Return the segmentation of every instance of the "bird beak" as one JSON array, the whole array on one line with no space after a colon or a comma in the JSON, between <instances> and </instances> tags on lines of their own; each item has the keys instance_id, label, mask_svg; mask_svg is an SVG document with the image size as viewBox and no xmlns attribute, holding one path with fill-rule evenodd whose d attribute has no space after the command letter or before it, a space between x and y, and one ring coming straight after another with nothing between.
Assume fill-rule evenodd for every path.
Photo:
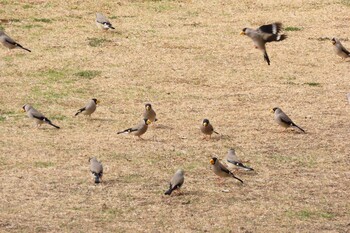
<instances>
[{"instance_id":1,"label":"bird beak","mask_svg":"<svg viewBox=\"0 0 350 233\"><path fill-rule=\"evenodd\" d=\"M240 35L246 35L244 31L242 31L241 30Z\"/></svg>"},{"instance_id":2,"label":"bird beak","mask_svg":"<svg viewBox=\"0 0 350 233\"><path fill-rule=\"evenodd\" d=\"M150 110L150 107L148 106L146 106L146 110Z\"/></svg>"},{"instance_id":3,"label":"bird beak","mask_svg":"<svg viewBox=\"0 0 350 233\"><path fill-rule=\"evenodd\" d=\"M215 163L213 159L211 159L210 162L210 164L214 165L214 163Z\"/></svg>"},{"instance_id":4,"label":"bird beak","mask_svg":"<svg viewBox=\"0 0 350 233\"><path fill-rule=\"evenodd\" d=\"M274 110L272 109L269 111L272 113L274 113Z\"/></svg>"},{"instance_id":5,"label":"bird beak","mask_svg":"<svg viewBox=\"0 0 350 233\"><path fill-rule=\"evenodd\" d=\"M204 121L203 126L205 126L206 128L207 124L206 121L205 123Z\"/></svg>"},{"instance_id":6,"label":"bird beak","mask_svg":"<svg viewBox=\"0 0 350 233\"><path fill-rule=\"evenodd\" d=\"M25 112L25 108L24 110L22 107L21 112Z\"/></svg>"},{"instance_id":7,"label":"bird beak","mask_svg":"<svg viewBox=\"0 0 350 233\"><path fill-rule=\"evenodd\" d=\"M96 104L99 104L101 102L98 100L97 99Z\"/></svg>"},{"instance_id":8,"label":"bird beak","mask_svg":"<svg viewBox=\"0 0 350 233\"><path fill-rule=\"evenodd\" d=\"M333 39L331 42L334 46L336 43Z\"/></svg>"},{"instance_id":9,"label":"bird beak","mask_svg":"<svg viewBox=\"0 0 350 233\"><path fill-rule=\"evenodd\" d=\"M152 122L149 120L147 120L147 125L151 124Z\"/></svg>"}]
</instances>

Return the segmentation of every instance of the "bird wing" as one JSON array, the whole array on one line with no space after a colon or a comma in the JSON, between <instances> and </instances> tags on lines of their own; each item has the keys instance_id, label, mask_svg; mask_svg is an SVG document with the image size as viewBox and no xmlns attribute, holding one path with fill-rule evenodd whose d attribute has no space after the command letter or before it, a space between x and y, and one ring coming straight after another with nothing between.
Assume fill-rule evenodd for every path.
<instances>
[{"instance_id":1,"label":"bird wing","mask_svg":"<svg viewBox=\"0 0 350 233\"><path fill-rule=\"evenodd\" d=\"M264 25L260 26L257 30L263 33L276 34L277 34L281 31L282 27L282 23L276 22L276 23Z\"/></svg>"},{"instance_id":2,"label":"bird wing","mask_svg":"<svg viewBox=\"0 0 350 233\"><path fill-rule=\"evenodd\" d=\"M285 113L281 113L280 116L281 121L289 125L293 124L293 122Z\"/></svg>"}]
</instances>

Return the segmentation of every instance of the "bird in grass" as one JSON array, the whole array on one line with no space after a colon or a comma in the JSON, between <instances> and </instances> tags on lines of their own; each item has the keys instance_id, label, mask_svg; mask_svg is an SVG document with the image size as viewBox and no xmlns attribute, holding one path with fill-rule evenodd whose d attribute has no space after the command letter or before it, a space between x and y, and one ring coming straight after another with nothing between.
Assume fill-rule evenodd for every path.
<instances>
[{"instance_id":1,"label":"bird in grass","mask_svg":"<svg viewBox=\"0 0 350 233\"><path fill-rule=\"evenodd\" d=\"M139 124L135 126L124 130L116 133L119 134L125 133L130 134L134 134L132 135L137 136L142 139L141 136L147 131L149 123L150 125L151 123L152 122L148 119L143 119Z\"/></svg>"},{"instance_id":2,"label":"bird in grass","mask_svg":"<svg viewBox=\"0 0 350 233\"><path fill-rule=\"evenodd\" d=\"M90 158L89 157L90 166L90 170L92 174L94 177L94 182L97 184L101 182L103 174L103 167L101 163L94 157Z\"/></svg>"},{"instance_id":3,"label":"bird in grass","mask_svg":"<svg viewBox=\"0 0 350 233\"><path fill-rule=\"evenodd\" d=\"M60 129L60 127L56 125L55 125L47 118L41 113L31 106L32 105L25 104L22 108L22 112L26 112L28 117L35 120L37 126L38 128L41 124L46 123L58 129Z\"/></svg>"},{"instance_id":4,"label":"bird in grass","mask_svg":"<svg viewBox=\"0 0 350 233\"><path fill-rule=\"evenodd\" d=\"M253 171L254 169L244 165L242 161L240 160L239 159L236 154L235 149L232 148L228 150L227 159L226 157L226 162L228 166L229 169L233 169L233 168L237 169L242 169L246 171Z\"/></svg>"},{"instance_id":5,"label":"bird in grass","mask_svg":"<svg viewBox=\"0 0 350 233\"><path fill-rule=\"evenodd\" d=\"M209 138L211 138L211 135L214 133L218 134L220 133L216 132L211 124L208 119L204 119L202 122L201 126L200 127L201 132L205 135L209 135Z\"/></svg>"},{"instance_id":6,"label":"bird in grass","mask_svg":"<svg viewBox=\"0 0 350 233\"><path fill-rule=\"evenodd\" d=\"M109 30L110 29L115 29L107 18L108 17L106 17L101 13L96 13L96 23L97 27L105 31Z\"/></svg>"},{"instance_id":7,"label":"bird in grass","mask_svg":"<svg viewBox=\"0 0 350 233\"><path fill-rule=\"evenodd\" d=\"M266 48L266 43L271 42L278 41L276 42L281 41L287 38L287 35L283 34L279 34L279 32L283 29L282 24L282 23L277 22L270 24L261 26L257 29L245 28L241 31L240 35L246 35L252 39L254 44L256 48L262 51L264 55L264 60L268 63L266 64L270 65L270 60L267 53Z\"/></svg>"},{"instance_id":8,"label":"bird in grass","mask_svg":"<svg viewBox=\"0 0 350 233\"><path fill-rule=\"evenodd\" d=\"M95 98L91 99L86 105L86 106L78 110L76 114L74 115L76 116L81 113L85 115L89 115L87 116L91 117L91 114L95 112L97 104L101 102Z\"/></svg>"},{"instance_id":9,"label":"bird in grass","mask_svg":"<svg viewBox=\"0 0 350 233\"><path fill-rule=\"evenodd\" d=\"M232 177L238 180L242 183L244 182L239 178L237 177L222 164L220 162L216 157L213 157L210 161L210 162L213 166L213 169L214 173L220 177Z\"/></svg>"},{"instance_id":10,"label":"bird in grass","mask_svg":"<svg viewBox=\"0 0 350 233\"><path fill-rule=\"evenodd\" d=\"M180 190L180 189L184 182L184 171L183 169L179 169L174 175L170 181L169 188L164 194L167 195L171 195L171 193L175 190Z\"/></svg>"},{"instance_id":11,"label":"bird in grass","mask_svg":"<svg viewBox=\"0 0 350 233\"><path fill-rule=\"evenodd\" d=\"M274 112L274 120L281 126L285 128L293 127L298 129L304 133L306 133L305 130L304 130L293 122L280 108L276 107L272 109L272 112Z\"/></svg>"},{"instance_id":12,"label":"bird in grass","mask_svg":"<svg viewBox=\"0 0 350 233\"><path fill-rule=\"evenodd\" d=\"M331 43L335 46L333 47L335 54L336 54L342 58L343 59L350 57L350 52L343 46L339 40L340 39L338 39L334 37L333 39L332 37Z\"/></svg>"},{"instance_id":13,"label":"bird in grass","mask_svg":"<svg viewBox=\"0 0 350 233\"><path fill-rule=\"evenodd\" d=\"M145 110L143 114L143 118L145 119L149 119L152 122L154 122L158 120L156 117L156 114L152 107L153 106L149 103L148 103L146 104L145 105Z\"/></svg>"},{"instance_id":14,"label":"bird in grass","mask_svg":"<svg viewBox=\"0 0 350 233\"><path fill-rule=\"evenodd\" d=\"M31 52L32 51L28 49L23 47L23 46L18 43L8 36L5 32L1 31L0 32L0 41L3 45L9 49L20 48L29 52Z\"/></svg>"}]
</instances>

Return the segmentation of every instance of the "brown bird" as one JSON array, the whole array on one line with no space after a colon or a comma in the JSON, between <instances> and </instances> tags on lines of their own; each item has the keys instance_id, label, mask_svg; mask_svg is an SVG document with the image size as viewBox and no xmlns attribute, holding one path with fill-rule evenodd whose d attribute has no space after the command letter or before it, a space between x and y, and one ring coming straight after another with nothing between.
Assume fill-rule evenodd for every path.
<instances>
[{"instance_id":1,"label":"brown bird","mask_svg":"<svg viewBox=\"0 0 350 233\"><path fill-rule=\"evenodd\" d=\"M243 181L237 177L222 164L220 162L216 157L213 157L210 161L210 162L213 166L213 169L214 173L220 177L232 177L238 180L242 183L243 183Z\"/></svg>"},{"instance_id":2,"label":"brown bird","mask_svg":"<svg viewBox=\"0 0 350 233\"><path fill-rule=\"evenodd\" d=\"M158 120L156 117L156 113L153 109L151 104L150 103L146 103L148 104L145 104L145 110L143 114L143 118L145 119L149 119L152 122L154 122Z\"/></svg>"},{"instance_id":3,"label":"brown bird","mask_svg":"<svg viewBox=\"0 0 350 233\"><path fill-rule=\"evenodd\" d=\"M306 133L305 130L304 130L293 122L280 108L276 107L271 110L274 112L274 118L277 123L281 126L285 128L293 127L298 129L304 133Z\"/></svg>"},{"instance_id":4,"label":"brown bird","mask_svg":"<svg viewBox=\"0 0 350 233\"><path fill-rule=\"evenodd\" d=\"M201 132L205 135L209 135L209 138L211 138L211 135L214 133L219 134L219 133L215 131L213 127L210 123L208 119L204 119L200 128Z\"/></svg>"},{"instance_id":5,"label":"brown bird","mask_svg":"<svg viewBox=\"0 0 350 233\"><path fill-rule=\"evenodd\" d=\"M137 136L142 139L141 136L142 135L147 131L148 127L148 125L152 122L148 119L143 119L139 124L135 126L124 130L116 133L119 134L125 133L130 134L134 134L132 135Z\"/></svg>"}]
</instances>

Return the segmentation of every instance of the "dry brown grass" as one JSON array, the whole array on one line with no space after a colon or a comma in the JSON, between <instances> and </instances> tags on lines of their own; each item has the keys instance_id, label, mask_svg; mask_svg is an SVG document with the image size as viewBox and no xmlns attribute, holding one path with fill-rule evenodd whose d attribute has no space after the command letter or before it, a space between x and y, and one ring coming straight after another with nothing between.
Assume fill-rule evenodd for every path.
<instances>
[{"instance_id":1,"label":"dry brown grass","mask_svg":"<svg viewBox=\"0 0 350 233\"><path fill-rule=\"evenodd\" d=\"M1 24L8 34L34 52L16 50L9 53L1 46L0 73L0 174L1 179L0 200L0 232L164 232L350 232L349 116L350 109L345 96L349 89L349 62L344 62L333 54L331 43L317 38L337 36L346 39L349 35L349 1L332 0L328 1L252 1L110 1L102 3L98 1L22 1L0 0L0 14L2 19L12 19L10 24ZM281 20L286 27L296 27L303 30L287 32L289 37L286 41L267 45L272 65L267 67L260 52L254 49L250 38L238 36L243 27L253 27ZM227 180L223 186L218 185L209 165L209 159L214 154L223 159L229 147L236 147L240 156L256 169L256 175L237 175L245 181L244 186L233 180ZM158 114L159 123L144 135L145 142L115 133L138 122L145 102L151 102ZM307 135L291 132L282 132L274 122L270 109L278 105L307 131ZM60 126L60 131L45 125L38 131L29 119L19 111L23 103L31 103ZM187 173L182 195L167 197L163 195L170 178L178 167L183 167ZM88 159L92 155L103 161L105 170L104 183L95 187L89 174ZM209 118L215 127L223 136L210 141L202 141L198 125L204 117ZM93 96L102 101L91 121L81 116L74 118L73 114ZM94 23L94 14L99 11L104 12L112 21L117 30L105 33L98 31ZM350 48L350 43L344 40L344 45Z\"/></svg>"}]
</instances>

